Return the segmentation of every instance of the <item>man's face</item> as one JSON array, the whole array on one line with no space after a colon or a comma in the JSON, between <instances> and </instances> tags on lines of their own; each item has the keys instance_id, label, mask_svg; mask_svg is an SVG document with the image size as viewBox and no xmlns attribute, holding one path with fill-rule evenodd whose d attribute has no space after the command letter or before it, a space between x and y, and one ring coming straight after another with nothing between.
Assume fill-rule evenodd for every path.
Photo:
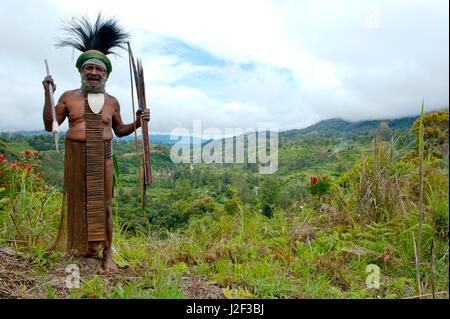
<instances>
[{"instance_id":1,"label":"man's face","mask_svg":"<svg viewBox=\"0 0 450 319\"><path fill-rule=\"evenodd\" d=\"M103 67L97 65L91 64L87 64L82 68L81 72L82 82L82 86L86 92L91 93L103 93L105 90L105 86L107 78L106 73Z\"/></svg>"}]
</instances>

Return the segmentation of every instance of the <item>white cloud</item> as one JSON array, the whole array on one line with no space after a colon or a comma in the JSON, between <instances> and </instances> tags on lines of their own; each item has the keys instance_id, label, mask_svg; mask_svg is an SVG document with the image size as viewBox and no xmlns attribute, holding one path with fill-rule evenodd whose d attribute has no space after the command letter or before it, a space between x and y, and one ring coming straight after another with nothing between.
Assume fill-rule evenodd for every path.
<instances>
[{"instance_id":1,"label":"white cloud","mask_svg":"<svg viewBox=\"0 0 450 319\"><path fill-rule=\"evenodd\" d=\"M203 74L212 74L218 70L214 67L194 65L193 63L185 62L175 55L164 55L148 58L143 63L144 70L151 75L151 82L169 85L174 82L190 76L200 76Z\"/></svg>"},{"instance_id":2,"label":"white cloud","mask_svg":"<svg viewBox=\"0 0 450 319\"><path fill-rule=\"evenodd\" d=\"M427 110L448 106L448 1L377 2L347 1L204 1L118 1L19 1L0 3L0 10L3 14L0 29L2 43L0 77L0 130L42 129L43 90L41 84L45 71L43 60L47 58L58 87L56 95L79 86L79 77L74 66L78 53L68 49L55 49L53 44L62 34L59 28L61 20L74 14L87 12L93 19L100 9L104 15L117 17L133 34L132 46L136 57L142 58L147 82L147 99L152 111L151 129L166 132L176 127L192 128L192 119L200 119L209 127L277 127L282 130L303 127L321 119L340 117L351 120L397 117L417 114L423 97ZM113 70L106 89L120 101L124 123L132 121L129 72L127 56L124 52L121 57L112 57ZM221 65L206 65L186 59L184 44L222 61ZM377 23L368 27L367 22L375 13Z\"/></svg>"}]
</instances>

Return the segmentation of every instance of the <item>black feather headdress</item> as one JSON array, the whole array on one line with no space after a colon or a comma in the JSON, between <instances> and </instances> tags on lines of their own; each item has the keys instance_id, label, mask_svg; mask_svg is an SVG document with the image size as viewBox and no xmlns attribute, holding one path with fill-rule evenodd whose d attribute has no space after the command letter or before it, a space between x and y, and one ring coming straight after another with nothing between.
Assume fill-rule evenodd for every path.
<instances>
[{"instance_id":1,"label":"black feather headdress","mask_svg":"<svg viewBox=\"0 0 450 319\"><path fill-rule=\"evenodd\" d=\"M128 40L130 36L128 32L124 31L116 19L112 18L106 19L99 13L96 21L93 25L87 17L72 18L64 29L69 34L69 39L61 40L56 43L56 47L61 47L70 46L84 53L78 58L76 66L79 68L86 58L97 58L103 62L107 61L107 66L110 70L110 62L106 55L111 53L116 54L113 49L118 48L126 49L124 45ZM87 52L85 51L95 50L101 52L103 57L95 56L95 52Z\"/></svg>"}]
</instances>

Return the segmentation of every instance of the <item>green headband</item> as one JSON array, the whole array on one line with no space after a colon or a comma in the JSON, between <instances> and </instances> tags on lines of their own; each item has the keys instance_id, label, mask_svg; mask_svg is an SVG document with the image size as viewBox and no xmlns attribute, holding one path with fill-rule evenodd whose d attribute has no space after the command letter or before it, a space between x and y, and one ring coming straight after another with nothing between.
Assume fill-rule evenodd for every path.
<instances>
[{"instance_id":1,"label":"green headband","mask_svg":"<svg viewBox=\"0 0 450 319\"><path fill-rule=\"evenodd\" d=\"M106 65L107 70L106 71L108 75L109 75L112 70L112 66L110 61L106 55L103 55L99 53L93 52L89 52L81 54L77 60L76 65L77 68L81 68L84 62L89 59L96 59L102 62Z\"/></svg>"}]
</instances>

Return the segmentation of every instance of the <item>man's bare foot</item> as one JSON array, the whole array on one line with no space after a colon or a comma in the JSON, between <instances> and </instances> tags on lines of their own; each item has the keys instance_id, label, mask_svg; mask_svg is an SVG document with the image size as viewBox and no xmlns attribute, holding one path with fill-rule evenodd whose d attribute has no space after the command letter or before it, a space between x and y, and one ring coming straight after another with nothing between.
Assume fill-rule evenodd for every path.
<instances>
[{"instance_id":1,"label":"man's bare foot","mask_svg":"<svg viewBox=\"0 0 450 319\"><path fill-rule=\"evenodd\" d=\"M117 273L119 271L118 267L112 258L112 254L111 251L107 251L106 248L103 253L103 270L104 268L105 272L109 272L113 274Z\"/></svg>"}]
</instances>

